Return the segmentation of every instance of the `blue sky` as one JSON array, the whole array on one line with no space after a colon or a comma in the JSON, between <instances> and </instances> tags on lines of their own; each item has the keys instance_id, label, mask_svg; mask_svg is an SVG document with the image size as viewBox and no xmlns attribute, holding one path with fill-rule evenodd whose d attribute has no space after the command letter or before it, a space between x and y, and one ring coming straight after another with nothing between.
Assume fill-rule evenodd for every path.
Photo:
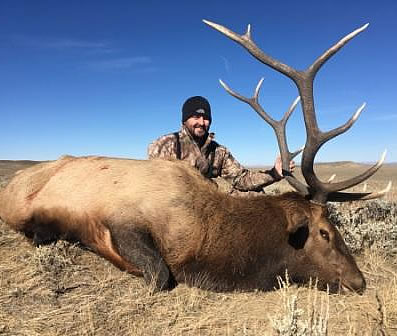
<instances>
[{"instance_id":1,"label":"blue sky","mask_svg":"<svg viewBox=\"0 0 397 336\"><path fill-rule=\"evenodd\" d=\"M271 164L278 151L273 130L246 105L227 94L219 84L219 78L241 94L251 96L259 79L265 77L259 99L265 111L279 119L297 95L296 87L289 79L258 62L240 46L204 24L201 19L209 19L242 34L251 23L253 39L264 52L297 69L306 69L313 61L342 37L369 21L369 26L323 66L315 80L315 102L320 128L326 130L342 125L364 101L367 106L351 130L326 144L318 153L317 161L349 160L363 162L376 161L386 147L388 151L386 162L397 161L397 111L395 102L397 90L397 2L393 0L379 1L212 1L37 1L1 0L0 5L0 159L27 159L40 160L55 159L63 154L80 155L93 154L144 159L148 144L159 136L180 129L181 107L186 98L195 95L206 96L211 103L213 114L213 130L219 143L226 145L240 162L246 165ZM304 145L305 133L299 107L288 124L287 131L290 148L295 149Z\"/></svg>"}]
</instances>

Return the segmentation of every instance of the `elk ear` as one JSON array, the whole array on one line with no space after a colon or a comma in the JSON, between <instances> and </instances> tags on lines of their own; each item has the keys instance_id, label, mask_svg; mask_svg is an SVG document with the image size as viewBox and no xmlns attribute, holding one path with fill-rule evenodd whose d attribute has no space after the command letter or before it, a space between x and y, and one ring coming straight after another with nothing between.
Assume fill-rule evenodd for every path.
<instances>
[{"instance_id":1,"label":"elk ear","mask_svg":"<svg viewBox=\"0 0 397 336\"><path fill-rule=\"evenodd\" d=\"M287 226L287 231L290 233L294 233L299 229L304 227L308 227L309 221L309 219L305 214L301 213L292 213L287 216L288 223Z\"/></svg>"},{"instance_id":2,"label":"elk ear","mask_svg":"<svg viewBox=\"0 0 397 336\"><path fill-rule=\"evenodd\" d=\"M308 226L309 222L309 218L305 215L301 213L295 213L288 216L288 220L287 231L289 233L288 242L293 248L298 249L302 249L305 245L309 235L309 230Z\"/></svg>"}]
</instances>

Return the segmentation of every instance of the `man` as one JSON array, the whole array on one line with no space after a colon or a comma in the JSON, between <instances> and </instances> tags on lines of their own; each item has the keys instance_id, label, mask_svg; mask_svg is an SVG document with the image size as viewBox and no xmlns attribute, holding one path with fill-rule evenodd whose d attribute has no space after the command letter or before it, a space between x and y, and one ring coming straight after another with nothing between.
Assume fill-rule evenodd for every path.
<instances>
[{"instance_id":1,"label":"man","mask_svg":"<svg viewBox=\"0 0 397 336\"><path fill-rule=\"evenodd\" d=\"M189 162L191 166L195 167L206 177L211 178L222 177L231 183L233 189L240 191L261 191L262 188L282 179L282 168L280 157L276 159L275 165L272 169L263 171L252 171L245 168L235 159L227 148L214 141L214 133L209 133L210 126L212 121L210 103L203 97L197 95L186 100L182 108L182 126L180 131L163 136L158 139L149 145L148 150L149 159L159 158L171 160L178 159ZM291 171L295 168L292 160L290 166Z\"/></svg>"}]
</instances>

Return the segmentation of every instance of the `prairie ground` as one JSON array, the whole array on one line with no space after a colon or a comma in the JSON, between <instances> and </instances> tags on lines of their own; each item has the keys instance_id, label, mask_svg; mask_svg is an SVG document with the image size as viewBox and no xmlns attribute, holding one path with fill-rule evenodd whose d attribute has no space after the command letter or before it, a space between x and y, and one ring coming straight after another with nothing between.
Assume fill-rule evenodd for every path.
<instances>
[{"instance_id":1,"label":"prairie ground","mask_svg":"<svg viewBox=\"0 0 397 336\"><path fill-rule=\"evenodd\" d=\"M55 244L36 248L24 236L9 229L4 223L0 221L0 335L228 335L397 335L397 239L395 240L397 228L397 165L386 165L368 181L368 190L384 188L389 180L393 180L394 186L382 204L393 211L384 214L386 219L369 220L382 229L385 222L394 224L394 229L384 228L383 233L388 244L380 245L377 238L373 243L361 246L356 255L357 261L367 280L367 289L364 295L348 294L331 294L314 289L315 285L304 288L284 283L281 289L268 292L245 292L217 293L181 285L169 292L154 293L141 279L122 272L106 261L81 246L61 241ZM362 165L347 162L317 165L318 176L326 178L336 172L338 180L358 173L366 169ZM0 165L0 188L16 170L34 164L27 161L2 161ZM364 205L356 203L343 205L338 211L347 216ZM278 192L288 188L283 182L272 191Z\"/></svg>"}]
</instances>

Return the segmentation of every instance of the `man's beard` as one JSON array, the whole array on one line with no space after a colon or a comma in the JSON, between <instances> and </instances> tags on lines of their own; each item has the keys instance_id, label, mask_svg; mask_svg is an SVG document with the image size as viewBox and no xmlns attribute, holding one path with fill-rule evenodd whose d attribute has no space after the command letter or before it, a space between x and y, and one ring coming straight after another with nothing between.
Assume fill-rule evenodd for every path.
<instances>
[{"instance_id":1,"label":"man's beard","mask_svg":"<svg viewBox=\"0 0 397 336\"><path fill-rule=\"evenodd\" d=\"M195 135L195 133L191 134L195 142L199 144L200 146L204 144L208 136L208 130L203 127L196 127L192 130L194 131L197 128L201 129L204 132L203 135L199 136Z\"/></svg>"}]
</instances>

